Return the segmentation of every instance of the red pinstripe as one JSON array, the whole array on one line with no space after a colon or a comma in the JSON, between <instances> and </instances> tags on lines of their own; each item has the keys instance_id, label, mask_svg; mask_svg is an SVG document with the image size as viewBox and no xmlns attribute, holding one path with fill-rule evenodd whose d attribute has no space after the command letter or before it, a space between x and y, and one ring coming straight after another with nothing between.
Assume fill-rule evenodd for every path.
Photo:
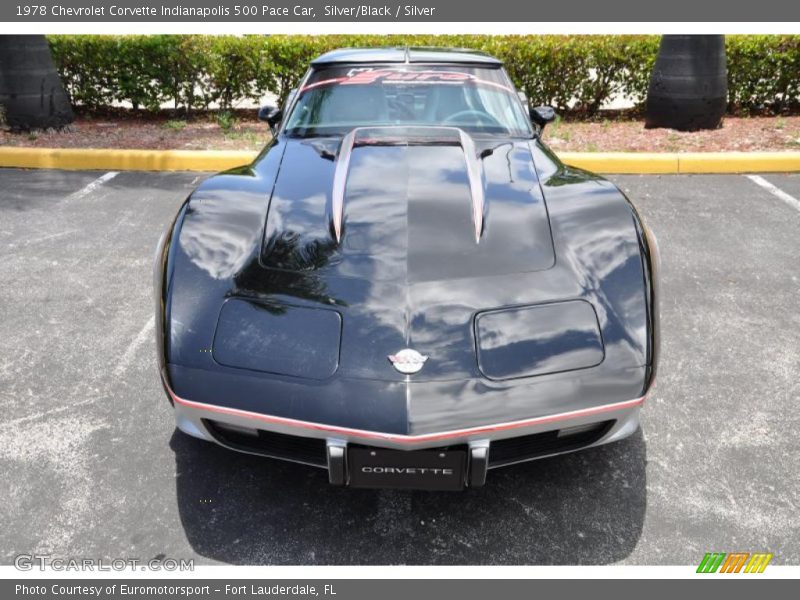
<instances>
[{"instance_id":1,"label":"red pinstripe","mask_svg":"<svg viewBox=\"0 0 800 600\"><path fill-rule=\"evenodd\" d=\"M389 441L397 443L414 443L443 440L451 438L495 432L555 422L640 406L645 400L647 396L625 401L557 414L490 425L433 433L414 435L393 434L315 423L208 404L185 399L178 396L166 385L164 385L174 402L187 407L256 420L268 423L297 428L328 432L332 434L343 434L362 438Z\"/></svg>"}]
</instances>

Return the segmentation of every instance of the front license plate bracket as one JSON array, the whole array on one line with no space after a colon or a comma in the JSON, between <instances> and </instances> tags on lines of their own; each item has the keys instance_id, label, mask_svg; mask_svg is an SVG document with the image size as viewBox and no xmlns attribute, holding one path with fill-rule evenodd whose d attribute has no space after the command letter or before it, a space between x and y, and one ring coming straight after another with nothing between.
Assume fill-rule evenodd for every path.
<instances>
[{"instance_id":1,"label":"front license plate bracket","mask_svg":"<svg viewBox=\"0 0 800 600\"><path fill-rule=\"evenodd\" d=\"M406 451L390 449L349 446L347 451L349 483L352 487L369 488L417 489L439 491L458 491L464 489L466 466L466 450L422 450Z\"/></svg>"}]
</instances>

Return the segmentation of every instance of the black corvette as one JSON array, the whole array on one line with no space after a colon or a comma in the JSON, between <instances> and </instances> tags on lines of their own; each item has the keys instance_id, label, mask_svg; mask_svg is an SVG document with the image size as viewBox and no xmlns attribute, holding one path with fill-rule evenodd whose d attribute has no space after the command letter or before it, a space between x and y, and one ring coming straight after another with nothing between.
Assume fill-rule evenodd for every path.
<instances>
[{"instance_id":1,"label":"black corvette","mask_svg":"<svg viewBox=\"0 0 800 600\"><path fill-rule=\"evenodd\" d=\"M616 441L638 429L640 408L655 380L658 338L655 240L631 204L613 184L593 174L563 165L540 140L541 129L554 117L550 108L527 108L497 59L473 52L403 48L335 51L317 58L282 110L264 107L260 114L273 130L274 137L252 164L208 178L185 201L158 248L155 271L158 351L162 379L181 431L235 450L326 468L332 484L450 490L484 485L488 469Z\"/></svg>"}]
</instances>

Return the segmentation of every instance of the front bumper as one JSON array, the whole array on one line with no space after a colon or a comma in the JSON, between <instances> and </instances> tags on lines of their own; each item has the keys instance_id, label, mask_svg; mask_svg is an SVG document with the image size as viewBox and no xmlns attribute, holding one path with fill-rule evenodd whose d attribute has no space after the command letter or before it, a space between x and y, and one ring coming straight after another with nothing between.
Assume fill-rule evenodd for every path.
<instances>
[{"instance_id":1,"label":"front bumper","mask_svg":"<svg viewBox=\"0 0 800 600\"><path fill-rule=\"evenodd\" d=\"M534 418L454 430L414 435L405 435L354 429L279 417L198 402L178 397L169 387L165 387L174 407L177 427L189 435L212 442L233 450L306 464L328 469L331 484L345 485L349 482L347 448L353 446L401 450L462 449L466 451L465 485L472 487L483 485L488 470L613 442L632 435L639 426L640 408L646 397Z\"/></svg>"}]
</instances>

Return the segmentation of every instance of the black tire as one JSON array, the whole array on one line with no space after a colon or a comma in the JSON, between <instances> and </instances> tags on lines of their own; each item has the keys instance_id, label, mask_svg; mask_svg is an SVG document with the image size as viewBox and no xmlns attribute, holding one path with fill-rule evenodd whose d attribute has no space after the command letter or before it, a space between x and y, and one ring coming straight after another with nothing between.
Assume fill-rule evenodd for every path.
<instances>
[{"instance_id":1,"label":"black tire","mask_svg":"<svg viewBox=\"0 0 800 600\"><path fill-rule=\"evenodd\" d=\"M42 36L7 35L0 37L0 113L6 125L13 130L25 130L53 128L60 128L72 122L74 118L69 99L55 67L47 40Z\"/></svg>"},{"instance_id":2,"label":"black tire","mask_svg":"<svg viewBox=\"0 0 800 600\"><path fill-rule=\"evenodd\" d=\"M650 82L646 112L646 128L662 127L686 131L718 128L725 113L727 101L727 76L724 35L664 35L662 39Z\"/></svg>"}]
</instances>

